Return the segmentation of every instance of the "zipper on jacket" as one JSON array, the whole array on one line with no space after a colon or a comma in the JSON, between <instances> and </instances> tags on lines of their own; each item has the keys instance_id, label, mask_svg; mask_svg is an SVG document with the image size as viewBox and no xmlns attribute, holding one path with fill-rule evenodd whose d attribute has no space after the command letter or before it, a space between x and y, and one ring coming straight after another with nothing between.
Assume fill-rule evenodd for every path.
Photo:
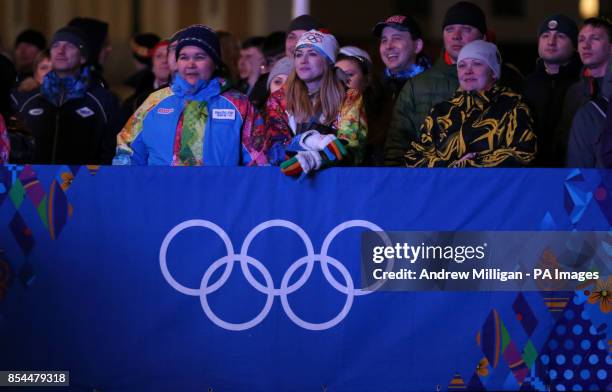
<instances>
[{"instance_id":1,"label":"zipper on jacket","mask_svg":"<svg viewBox=\"0 0 612 392\"><path fill-rule=\"evenodd\" d=\"M51 164L56 164L57 147L59 135L60 115L60 110L63 104L65 91L62 87L60 93L60 99L58 103L58 106L55 118L55 129L53 141L52 154Z\"/></svg>"}]
</instances>

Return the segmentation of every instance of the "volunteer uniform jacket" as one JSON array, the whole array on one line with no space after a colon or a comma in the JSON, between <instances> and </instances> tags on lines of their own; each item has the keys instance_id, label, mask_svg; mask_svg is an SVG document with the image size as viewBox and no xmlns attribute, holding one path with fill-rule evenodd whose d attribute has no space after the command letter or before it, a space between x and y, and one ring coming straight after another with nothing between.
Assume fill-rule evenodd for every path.
<instances>
[{"instance_id":1,"label":"volunteer uniform jacket","mask_svg":"<svg viewBox=\"0 0 612 392\"><path fill-rule=\"evenodd\" d=\"M118 144L117 153L113 161L113 165L150 165L173 166L194 165L217 166L247 166L266 165L267 161L264 153L260 151L263 147L264 123L246 96L231 88L223 79L215 78L198 86L191 86L177 74L171 87L165 88L152 94L128 121L118 136ZM204 103L206 109L202 110L200 119L204 125L202 140L192 140L187 147L197 150L197 164L180 161L180 153L182 140L180 131L183 127L183 113L187 104L194 101Z\"/></svg>"}]
</instances>

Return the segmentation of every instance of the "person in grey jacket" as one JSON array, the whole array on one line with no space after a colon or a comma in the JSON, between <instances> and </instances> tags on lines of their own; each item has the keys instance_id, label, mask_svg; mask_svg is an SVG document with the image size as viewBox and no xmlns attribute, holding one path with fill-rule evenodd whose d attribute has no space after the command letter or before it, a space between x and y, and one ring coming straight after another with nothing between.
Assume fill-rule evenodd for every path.
<instances>
[{"instance_id":1,"label":"person in grey jacket","mask_svg":"<svg viewBox=\"0 0 612 392\"><path fill-rule=\"evenodd\" d=\"M567 167L589 168L601 168L605 167L601 154L600 154L603 130L606 123L609 102L612 98L612 61L609 61L607 71L601 86L601 95L590 101L578 109L574 118L571 127L567 151L566 164Z\"/></svg>"}]
</instances>

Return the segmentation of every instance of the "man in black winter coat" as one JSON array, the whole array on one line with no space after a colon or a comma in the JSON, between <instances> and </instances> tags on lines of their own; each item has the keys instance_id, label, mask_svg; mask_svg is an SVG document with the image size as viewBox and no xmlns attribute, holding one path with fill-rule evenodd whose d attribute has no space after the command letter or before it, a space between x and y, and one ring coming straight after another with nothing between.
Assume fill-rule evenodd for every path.
<instances>
[{"instance_id":1,"label":"man in black winter coat","mask_svg":"<svg viewBox=\"0 0 612 392\"><path fill-rule=\"evenodd\" d=\"M583 22L578 35L578 52L584 65L578 81L569 88L565 97L561 118L555 134L557 138L555 143L556 157L566 158L571 129L574 122L574 117L580 108L593 100L599 100L602 96L602 86L608 65L609 59L612 54L612 25L606 18L589 18Z\"/></svg>"},{"instance_id":2,"label":"man in black winter coat","mask_svg":"<svg viewBox=\"0 0 612 392\"><path fill-rule=\"evenodd\" d=\"M599 149L598 154L599 158L598 159L601 163L603 167L608 169L612 169L612 105L608 105L607 117L601 136L601 140Z\"/></svg>"},{"instance_id":3,"label":"man in black winter coat","mask_svg":"<svg viewBox=\"0 0 612 392\"><path fill-rule=\"evenodd\" d=\"M35 141L32 163L49 164L109 164L114 154L115 138L120 126L118 122L118 108L116 100L111 94L97 83L91 83L89 68L83 67L87 59L86 39L81 31L75 27L65 27L55 33L51 42L51 59L53 70L45 77L42 87L26 95L12 95L15 108L24 124L33 134Z\"/></svg>"},{"instance_id":4,"label":"man in black winter coat","mask_svg":"<svg viewBox=\"0 0 612 392\"><path fill-rule=\"evenodd\" d=\"M555 131L562 113L564 99L568 88L578 80L580 71L582 65L576 52L578 29L576 23L565 15L554 15L547 18L541 23L538 34L538 58L535 71L526 77L524 83L524 95L533 112L538 143L538 153L534 166L547 167L562 167L564 157L554 155Z\"/></svg>"}]
</instances>

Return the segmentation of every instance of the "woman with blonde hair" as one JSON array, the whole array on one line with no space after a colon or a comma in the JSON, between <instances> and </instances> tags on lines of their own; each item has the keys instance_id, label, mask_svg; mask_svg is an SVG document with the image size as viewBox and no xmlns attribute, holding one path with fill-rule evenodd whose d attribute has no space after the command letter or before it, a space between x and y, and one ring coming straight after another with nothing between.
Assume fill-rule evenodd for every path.
<instances>
[{"instance_id":1,"label":"woman with blonde hair","mask_svg":"<svg viewBox=\"0 0 612 392\"><path fill-rule=\"evenodd\" d=\"M29 92L33 91L37 89L42 85L44 77L50 72L52 68L51 64L50 53L49 49L45 49L38 54L34 60L33 66L34 72L32 76L22 80L17 88L19 92Z\"/></svg>"},{"instance_id":2,"label":"woman with blonde hair","mask_svg":"<svg viewBox=\"0 0 612 392\"><path fill-rule=\"evenodd\" d=\"M361 93L355 89L347 90L334 65L339 45L333 35L312 29L303 35L298 42L294 54L294 68L284 86L269 97L266 107L266 129L265 148L270 164L280 165L283 172L288 175L297 175L310 172L328 166L342 164L356 165L362 162L367 130L367 123Z\"/></svg>"}]
</instances>

